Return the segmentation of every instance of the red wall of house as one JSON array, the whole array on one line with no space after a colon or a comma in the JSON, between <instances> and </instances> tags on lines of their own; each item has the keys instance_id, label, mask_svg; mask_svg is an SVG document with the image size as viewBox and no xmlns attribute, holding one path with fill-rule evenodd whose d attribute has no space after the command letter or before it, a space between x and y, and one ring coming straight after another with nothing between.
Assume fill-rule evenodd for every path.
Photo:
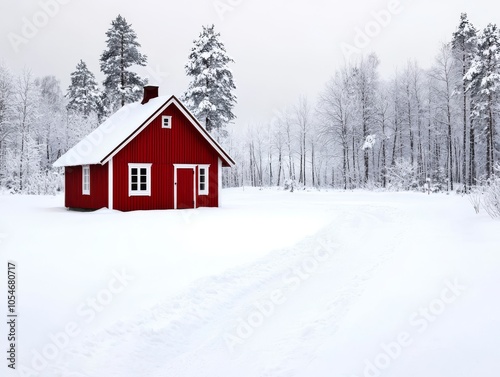
<instances>
[{"instance_id":1,"label":"red wall of house","mask_svg":"<svg viewBox=\"0 0 500 377\"><path fill-rule=\"evenodd\" d=\"M113 208L124 211L154 209L174 209L174 164L209 164L209 195L196 195L197 207L218 207L218 155L176 106L170 105L138 135L113 158L114 179L113 184ZM128 163L151 163L151 196L128 196ZM161 127L161 115L172 115L172 129L166 129ZM198 173L196 172L196 180L198 180Z\"/></svg>"},{"instance_id":2,"label":"red wall of house","mask_svg":"<svg viewBox=\"0 0 500 377\"><path fill-rule=\"evenodd\" d=\"M90 165L90 195L82 195L82 166L65 167L65 206L69 208L90 209L99 209L108 206L108 165Z\"/></svg>"}]
</instances>

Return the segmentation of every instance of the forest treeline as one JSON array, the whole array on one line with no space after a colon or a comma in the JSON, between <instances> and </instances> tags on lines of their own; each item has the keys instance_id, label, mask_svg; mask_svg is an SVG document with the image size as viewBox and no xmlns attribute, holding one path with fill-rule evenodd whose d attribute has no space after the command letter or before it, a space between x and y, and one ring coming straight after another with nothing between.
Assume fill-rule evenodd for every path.
<instances>
[{"instance_id":1,"label":"forest treeline","mask_svg":"<svg viewBox=\"0 0 500 377\"><path fill-rule=\"evenodd\" d=\"M238 164L224 173L225 186L261 186L359 188L379 188L403 190L420 189L427 185L433 190L468 190L473 187L489 184L497 172L500 151L499 138L500 33L496 25L491 24L478 31L463 13L456 31L436 53L435 64L429 69L422 69L416 61L410 61L387 80L379 79L379 58L372 54L350 62L335 72L315 98L300 97L295 104L279 111L266 123L258 125L241 125L229 111L225 119L228 123L212 130ZM64 93L56 76L35 78L27 68L19 75L13 75L5 64L0 65L0 187L14 193L42 194L54 192L63 188L63 171L51 167L54 161L120 106L138 99L141 94L137 87L147 82L136 76L130 76L130 91L124 85L125 73L111 63L118 60L113 53L113 39L118 32L127 33L135 51L128 66L145 64L148 58L138 52L137 36L123 18L119 15L108 32L108 48L101 56L101 69L106 75L102 91L84 62L79 62L71 77L71 86ZM234 104L237 99L226 90L225 94ZM200 91L190 88L187 93Z\"/></svg>"},{"instance_id":2,"label":"forest treeline","mask_svg":"<svg viewBox=\"0 0 500 377\"><path fill-rule=\"evenodd\" d=\"M362 188L387 188L404 190L424 188L428 183L434 191L459 189L465 191L474 186L486 184L494 175L500 151L498 132L498 90L500 82L500 37L497 25L491 24L479 31L469 21L466 14L462 14L459 25L448 43L444 43L436 53L435 61L431 69L422 69L416 60L410 61L387 80L379 79L379 60L375 53L351 62L338 70L314 99L300 97L296 103L277 112L267 124L248 127L247 132L229 139L229 150L239 163L230 173L227 184L234 186L246 184L257 186L326 186L345 189Z\"/></svg>"}]
</instances>

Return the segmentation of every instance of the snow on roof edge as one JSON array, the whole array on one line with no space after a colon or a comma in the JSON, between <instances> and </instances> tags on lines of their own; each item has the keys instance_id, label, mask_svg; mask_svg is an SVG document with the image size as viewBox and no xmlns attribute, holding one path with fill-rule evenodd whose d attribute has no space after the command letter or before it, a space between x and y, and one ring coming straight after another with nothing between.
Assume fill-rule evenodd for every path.
<instances>
[{"instance_id":1,"label":"snow on roof edge","mask_svg":"<svg viewBox=\"0 0 500 377\"><path fill-rule=\"evenodd\" d=\"M142 105L138 102L132 103L124 106L112 115L92 132L86 136L53 163L53 167L59 167L89 165L99 164L103 165L121 149L120 146L125 141L125 145L137 135L133 135L138 131L141 132L150 118L157 112L170 104L175 102L181 111L185 112L198 130L230 167L235 165L236 163L199 122L193 114L173 95L169 97L162 96L151 99L148 103ZM121 127L116 127L119 123Z\"/></svg>"}]
</instances>

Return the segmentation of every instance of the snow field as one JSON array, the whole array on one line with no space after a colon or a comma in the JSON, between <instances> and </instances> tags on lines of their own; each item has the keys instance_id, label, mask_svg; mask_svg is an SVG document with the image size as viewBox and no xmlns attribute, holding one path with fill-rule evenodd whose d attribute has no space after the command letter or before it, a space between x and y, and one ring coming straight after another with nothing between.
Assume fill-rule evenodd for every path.
<instances>
[{"instance_id":1,"label":"snow field","mask_svg":"<svg viewBox=\"0 0 500 377\"><path fill-rule=\"evenodd\" d=\"M276 376L466 376L473 375L494 376L500 349L500 306L495 299L499 281L498 224L483 214L476 216L466 197L409 193L337 192L316 191L291 193L275 190L234 189L225 191L223 209L122 213L105 210L92 213L75 213L61 209L62 197L22 197L0 196L0 209L9 216L0 219L0 232L5 234L2 255L17 261L20 269L20 311L23 315L20 362L39 376ZM39 372L33 368L32 350L42 352L56 338L63 345ZM71 321L77 323L81 331L75 336L58 336ZM76 312L83 305L86 315Z\"/></svg>"}]
</instances>

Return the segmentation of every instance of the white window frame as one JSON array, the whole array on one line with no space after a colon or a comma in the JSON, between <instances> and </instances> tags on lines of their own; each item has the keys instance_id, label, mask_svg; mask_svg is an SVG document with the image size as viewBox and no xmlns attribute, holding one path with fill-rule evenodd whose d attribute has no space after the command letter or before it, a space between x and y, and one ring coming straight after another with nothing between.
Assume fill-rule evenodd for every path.
<instances>
[{"instance_id":1,"label":"white window frame","mask_svg":"<svg viewBox=\"0 0 500 377\"><path fill-rule=\"evenodd\" d=\"M209 169L210 165L198 165L198 195L209 195ZM205 171L205 180L204 185L205 183L205 187L203 190L201 187L202 182L201 181L201 172L203 168Z\"/></svg>"},{"instance_id":2,"label":"white window frame","mask_svg":"<svg viewBox=\"0 0 500 377\"><path fill-rule=\"evenodd\" d=\"M90 166L88 165L83 165L82 168L82 195L90 195Z\"/></svg>"},{"instance_id":3,"label":"white window frame","mask_svg":"<svg viewBox=\"0 0 500 377\"><path fill-rule=\"evenodd\" d=\"M151 163L128 163L128 182L129 196L151 196ZM132 169L138 168L140 174L140 169L146 169L146 186L147 184L146 190L140 190L140 186L138 186L138 190L132 190ZM136 183L136 184L141 185L140 177ZM142 175L138 174L138 178Z\"/></svg>"},{"instance_id":4,"label":"white window frame","mask_svg":"<svg viewBox=\"0 0 500 377\"><path fill-rule=\"evenodd\" d=\"M169 129L173 128L172 127L172 116L164 116L166 115L162 116L162 128ZM168 120L168 126L165 126L165 120Z\"/></svg>"}]
</instances>

